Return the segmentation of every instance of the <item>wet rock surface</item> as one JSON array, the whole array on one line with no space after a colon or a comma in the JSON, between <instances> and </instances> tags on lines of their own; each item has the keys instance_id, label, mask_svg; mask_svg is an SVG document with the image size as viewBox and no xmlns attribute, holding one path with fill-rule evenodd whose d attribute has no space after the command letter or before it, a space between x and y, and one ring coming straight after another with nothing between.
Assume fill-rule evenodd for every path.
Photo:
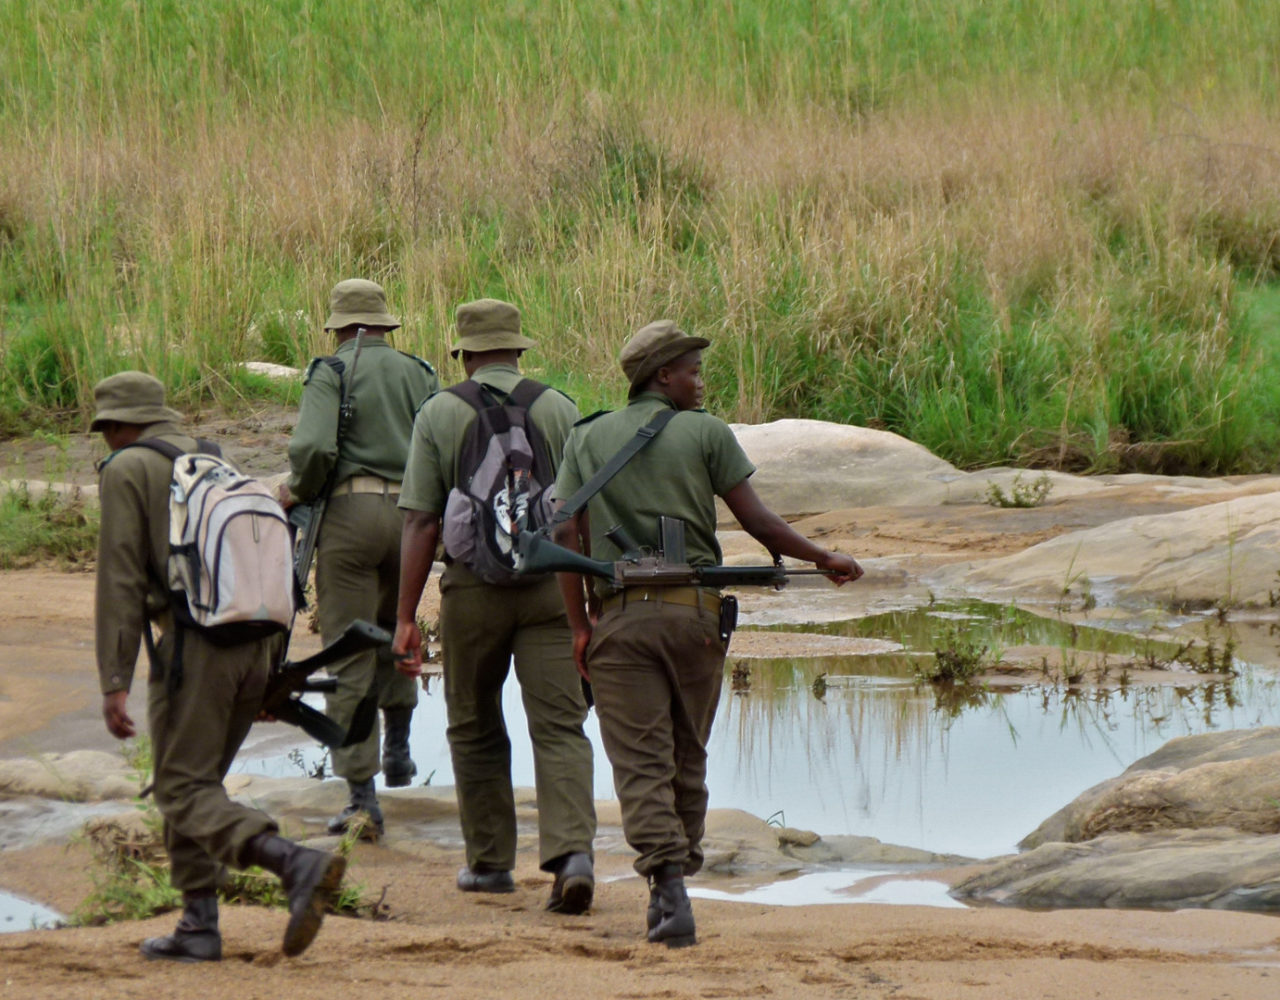
<instances>
[{"instance_id":1,"label":"wet rock surface","mask_svg":"<svg viewBox=\"0 0 1280 1000\"><path fill-rule=\"evenodd\" d=\"M1272 911L1280 908L1280 727L1267 727L1256 730L1211 733L1172 740L1116 777L1090 789L1048 819L1019 845L1024 851L954 885L953 896L1028 907L1134 907L1168 909L1191 907Z\"/></svg>"}]
</instances>

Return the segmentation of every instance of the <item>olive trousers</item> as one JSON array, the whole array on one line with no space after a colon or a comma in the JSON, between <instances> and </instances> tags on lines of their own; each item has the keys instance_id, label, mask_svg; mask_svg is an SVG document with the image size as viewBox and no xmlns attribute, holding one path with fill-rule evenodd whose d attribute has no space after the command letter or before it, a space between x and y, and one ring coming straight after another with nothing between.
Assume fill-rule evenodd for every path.
<instances>
[{"instance_id":1,"label":"olive trousers","mask_svg":"<svg viewBox=\"0 0 1280 1000\"><path fill-rule=\"evenodd\" d=\"M626 840L639 855L633 868L647 878L663 865L680 864L687 876L701 869L708 797L706 782L707 744L720 697L726 648L719 638L719 615L709 609L641 600L607 612L596 624L586 655L603 743L612 766Z\"/></svg>"},{"instance_id":2,"label":"olive trousers","mask_svg":"<svg viewBox=\"0 0 1280 1000\"><path fill-rule=\"evenodd\" d=\"M336 639L354 619L363 619L394 633L400 566L400 546L403 516L396 506L396 495L346 494L332 497L328 503L317 542L316 599L322 637L326 645ZM339 682L337 691L326 696L326 714L341 726L349 726L360 700L376 688L379 708L415 708L418 697L417 681L398 673L388 648L360 653L330 665L326 671ZM332 750L332 765L336 775L358 783L372 779L381 769L380 731L376 723L366 739L356 744Z\"/></svg>"},{"instance_id":3,"label":"olive trousers","mask_svg":"<svg viewBox=\"0 0 1280 1000\"><path fill-rule=\"evenodd\" d=\"M588 710L572 656L571 636L560 593L553 577L528 587L514 588L487 585L459 563L446 567L441 582L441 633L449 740L468 866L475 870L509 871L515 864L517 830L511 772L511 744L502 709L502 691L513 662L525 709L532 746L537 796L540 865L546 870L565 853L591 851L596 825L593 791L593 751L582 727Z\"/></svg>"},{"instance_id":4,"label":"olive trousers","mask_svg":"<svg viewBox=\"0 0 1280 1000\"><path fill-rule=\"evenodd\" d=\"M282 639L278 636L232 647L216 647L189 628L183 634L182 679L176 690L169 691L168 674L172 659L174 632L166 632L157 644L158 664L152 664L148 690L148 719L154 759L154 800L162 816L165 847L171 861L172 885L183 892L213 889L223 880L226 866L246 868L245 846L257 834L277 831L277 823L265 813L230 800L222 781L259 711L271 663Z\"/></svg>"}]
</instances>

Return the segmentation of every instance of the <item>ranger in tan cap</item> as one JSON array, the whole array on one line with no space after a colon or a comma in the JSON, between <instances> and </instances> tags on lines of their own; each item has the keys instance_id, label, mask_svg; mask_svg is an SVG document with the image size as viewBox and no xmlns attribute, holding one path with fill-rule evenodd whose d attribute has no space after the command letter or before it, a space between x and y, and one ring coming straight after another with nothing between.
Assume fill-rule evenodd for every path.
<instances>
[{"instance_id":1,"label":"ranger in tan cap","mask_svg":"<svg viewBox=\"0 0 1280 1000\"><path fill-rule=\"evenodd\" d=\"M583 730L588 708L572 658L568 625L554 578L517 588L484 581L464 563L465 553L452 551L446 534L446 563L441 582L441 623L448 732L467 861L457 878L458 889L471 892L512 892L517 840L510 743L502 709L502 690L513 661L527 713L537 786L540 866L556 876L546 908L558 913L581 913L590 906L594 887L592 846L595 830L592 747ZM568 396L520 375L519 356L535 342L521 333L519 309L499 300L483 299L460 306L456 312L457 339L451 353L461 357L469 380L432 397L418 414L400 504L406 511L401 582L394 651L405 656L401 669L413 674L421 669L420 637L413 618L440 539L442 515L456 508L446 501L459 480L459 456L479 413L473 400L483 392L506 405L523 408L545 444L551 486L563 444L580 413Z\"/></svg>"},{"instance_id":2,"label":"ranger in tan cap","mask_svg":"<svg viewBox=\"0 0 1280 1000\"><path fill-rule=\"evenodd\" d=\"M306 372L299 416L289 447L291 474L283 500L287 504L314 500L332 483L316 550L316 597L322 636L328 644L357 617L392 629L399 576L401 515L396 506L416 410L440 386L432 366L420 358L394 349L386 338L401 322L388 312L384 290L372 281L357 278L340 281L332 290L325 330L335 332L338 345L334 355L313 359ZM361 700L376 685L385 736L380 756L377 725L363 742L332 751L334 772L348 781L349 803L329 824L331 832L343 832L357 813L367 813L366 836L381 833L383 822L374 780L381 769L386 786L407 786L417 769L409 751L410 723L417 700L416 682L399 674L386 654L370 650L327 668L338 680L338 691L326 696L326 713L343 727L350 723ZM339 419L345 389L349 417Z\"/></svg>"},{"instance_id":3,"label":"ranger in tan cap","mask_svg":"<svg viewBox=\"0 0 1280 1000\"><path fill-rule=\"evenodd\" d=\"M172 667L178 642L164 581L169 553L169 498L173 461L149 447L129 447L156 438L189 453L201 444L179 427L180 415L165 405L164 385L151 375L128 370L101 380L94 389L96 409L90 428L101 433L112 453L100 464L100 520L95 603L96 650L106 729L120 740L137 735L127 704L143 634L155 625L161 632L149 667L147 710L154 762L154 799L164 821L164 843L171 862L171 882L183 895L183 913L173 934L143 940L140 951L151 960L212 961L222 957L216 891L228 865L239 868L258 865L281 876L289 899L290 918L284 940L285 954L296 954L308 946L318 930L325 905L339 885L346 862L337 855L302 847L279 836L277 823L267 814L229 799L222 781L258 712L269 671L280 650L279 636L228 646L215 644L194 628L181 629L181 679Z\"/></svg>"},{"instance_id":4,"label":"ranger in tan cap","mask_svg":"<svg viewBox=\"0 0 1280 1000\"><path fill-rule=\"evenodd\" d=\"M626 840L639 854L633 867L650 882L647 939L674 947L696 943L695 924L683 878L700 870L707 804L706 749L719 698L731 618L722 619L722 597L715 589L689 586L638 586L615 590L604 581L595 581L601 612L595 623L588 615L584 577L562 572L559 579L571 627L576 664L592 685L604 746L611 762ZM578 424L567 442L554 494L567 500L664 408L677 411L664 428L591 498L586 508L556 528L555 541L577 552L589 521L590 555L599 560L618 561L624 554L604 532L618 525L645 551L661 551L658 515L682 519L689 565L712 566L722 563L716 532L715 497L722 498L743 528L772 552L813 562L839 584L863 575L854 559L813 545L762 504L749 481L754 468L726 423L702 410L701 356L708 340L682 332L673 321L661 320L641 328L623 347L619 360L630 385L627 407Z\"/></svg>"}]
</instances>

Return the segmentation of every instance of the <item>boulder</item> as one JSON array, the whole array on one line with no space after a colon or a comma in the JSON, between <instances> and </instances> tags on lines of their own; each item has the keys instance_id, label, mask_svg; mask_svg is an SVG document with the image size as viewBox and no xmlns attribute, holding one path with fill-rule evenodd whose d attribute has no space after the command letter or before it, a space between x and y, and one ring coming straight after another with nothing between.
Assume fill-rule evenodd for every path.
<instances>
[{"instance_id":1,"label":"boulder","mask_svg":"<svg viewBox=\"0 0 1280 1000\"><path fill-rule=\"evenodd\" d=\"M1136 606L1193 604L1202 606L1269 605L1277 588L1277 571L1280 567L1280 492L1269 492L1164 514L1125 518L1096 527L1066 533L1009 556L975 564L945 567L934 578L938 586L981 594L987 599L1057 599L1065 592L1089 591L1099 603Z\"/></svg>"},{"instance_id":2,"label":"boulder","mask_svg":"<svg viewBox=\"0 0 1280 1000\"><path fill-rule=\"evenodd\" d=\"M786 518L827 511L868 506L943 503L949 498L950 483L964 478L964 474L925 448L891 432L814 420L784 419L761 425L731 425L740 444L757 469L751 481L766 504Z\"/></svg>"},{"instance_id":3,"label":"boulder","mask_svg":"<svg viewBox=\"0 0 1280 1000\"><path fill-rule=\"evenodd\" d=\"M1152 754L1137 761L1117 777L1090 788L1045 821L1018 845L1027 850L1053 841L1082 842L1107 833L1186 829L1227 828L1250 834L1280 834L1280 727L1264 727L1254 730L1207 733L1173 739Z\"/></svg>"},{"instance_id":4,"label":"boulder","mask_svg":"<svg viewBox=\"0 0 1280 1000\"><path fill-rule=\"evenodd\" d=\"M1280 906L1280 835L1242 837L1236 830L1216 830L1110 834L1083 844L1057 842L1044 844L1029 852L1002 861L952 886L952 897L1030 908L1138 908L1170 910L1194 907L1275 912Z\"/></svg>"},{"instance_id":5,"label":"boulder","mask_svg":"<svg viewBox=\"0 0 1280 1000\"><path fill-rule=\"evenodd\" d=\"M0 761L0 794L7 796L32 796L69 802L95 802L136 797L140 789L138 774L131 768L120 754L89 750L79 750L66 753L53 753Z\"/></svg>"},{"instance_id":6,"label":"boulder","mask_svg":"<svg viewBox=\"0 0 1280 1000\"><path fill-rule=\"evenodd\" d=\"M1280 726L1254 730L1208 733L1175 739L1129 767L1125 772L1084 792L1021 841L1022 854L1001 860L953 886L953 896L1026 907L1136 907L1162 909L1193 907L1270 911L1280 909Z\"/></svg>"}]
</instances>

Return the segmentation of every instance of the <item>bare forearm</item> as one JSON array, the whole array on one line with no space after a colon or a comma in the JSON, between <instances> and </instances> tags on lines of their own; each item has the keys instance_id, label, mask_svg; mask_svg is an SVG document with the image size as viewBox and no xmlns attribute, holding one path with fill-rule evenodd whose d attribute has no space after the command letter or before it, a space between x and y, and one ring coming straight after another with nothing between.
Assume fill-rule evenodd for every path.
<instances>
[{"instance_id":1,"label":"bare forearm","mask_svg":"<svg viewBox=\"0 0 1280 1000\"><path fill-rule=\"evenodd\" d=\"M428 578L438 542L440 523L438 514L421 511L407 511L402 532L400 578L397 608L397 621L402 622L412 622L416 621L417 608Z\"/></svg>"}]
</instances>

